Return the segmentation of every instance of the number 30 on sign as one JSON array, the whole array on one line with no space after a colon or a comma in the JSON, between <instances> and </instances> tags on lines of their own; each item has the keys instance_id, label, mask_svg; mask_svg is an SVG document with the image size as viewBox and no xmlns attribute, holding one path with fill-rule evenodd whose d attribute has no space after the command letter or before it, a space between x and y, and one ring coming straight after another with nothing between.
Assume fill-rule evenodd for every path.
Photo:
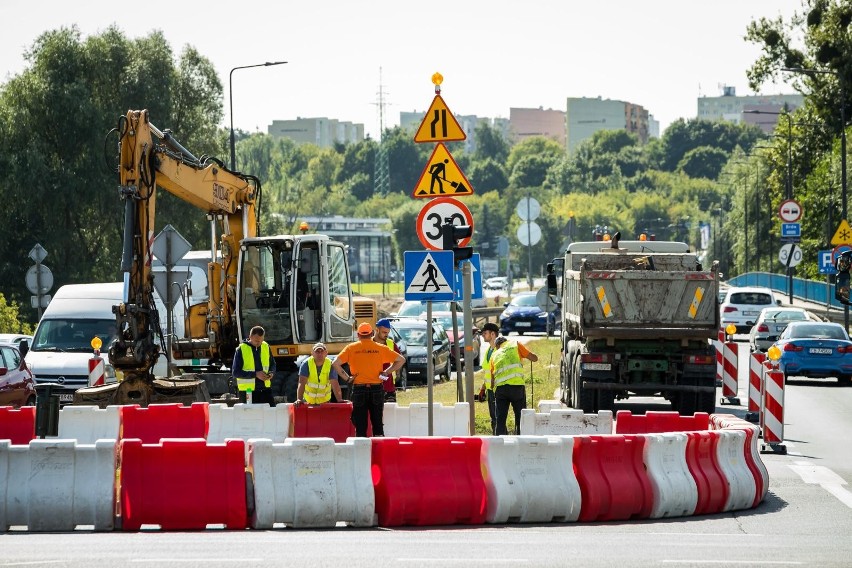
<instances>
[{"instance_id":1,"label":"number 30 on sign","mask_svg":"<svg viewBox=\"0 0 852 568\"><path fill-rule=\"evenodd\" d=\"M451 197L440 197L431 200L421 209L416 222L416 230L420 241L426 249L437 250L442 250L442 240L441 227L449 217L455 225L474 225L473 218L470 210L461 202ZM467 246L471 238L459 241L458 246Z\"/></svg>"}]
</instances>

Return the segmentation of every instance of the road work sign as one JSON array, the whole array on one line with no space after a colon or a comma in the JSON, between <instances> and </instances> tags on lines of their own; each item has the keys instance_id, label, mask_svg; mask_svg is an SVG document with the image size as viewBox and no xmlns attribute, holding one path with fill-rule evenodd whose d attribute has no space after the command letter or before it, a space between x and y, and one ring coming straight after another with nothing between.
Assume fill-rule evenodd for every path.
<instances>
[{"instance_id":1,"label":"road work sign","mask_svg":"<svg viewBox=\"0 0 852 568\"><path fill-rule=\"evenodd\" d=\"M473 194L473 188L443 143L438 143L421 175L412 195L415 198L428 198L442 196L456 196Z\"/></svg>"}]
</instances>

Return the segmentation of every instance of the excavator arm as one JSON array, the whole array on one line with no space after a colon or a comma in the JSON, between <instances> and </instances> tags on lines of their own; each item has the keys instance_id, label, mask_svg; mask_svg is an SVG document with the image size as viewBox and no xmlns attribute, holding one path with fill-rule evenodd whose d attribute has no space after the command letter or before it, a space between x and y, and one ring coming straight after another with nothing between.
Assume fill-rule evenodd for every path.
<instances>
[{"instance_id":1,"label":"excavator arm","mask_svg":"<svg viewBox=\"0 0 852 568\"><path fill-rule=\"evenodd\" d=\"M150 122L147 110L129 112L119 120L119 194L124 203L125 219L121 268L124 275L124 295L122 303L114 307L119 332L118 338L109 348L110 362L125 376L121 388L144 391L153 380L151 371L161 350L156 340L160 328L154 298L152 267L152 249L155 233L156 198L158 186L207 213L215 236L217 222L221 233L221 263L215 254L208 268L210 287L207 334L211 357L238 341L235 316L239 242L244 238L257 236L256 206L261 186L257 178L228 170L220 161L211 158L199 159L177 142L168 131L161 131Z\"/></svg>"}]
</instances>

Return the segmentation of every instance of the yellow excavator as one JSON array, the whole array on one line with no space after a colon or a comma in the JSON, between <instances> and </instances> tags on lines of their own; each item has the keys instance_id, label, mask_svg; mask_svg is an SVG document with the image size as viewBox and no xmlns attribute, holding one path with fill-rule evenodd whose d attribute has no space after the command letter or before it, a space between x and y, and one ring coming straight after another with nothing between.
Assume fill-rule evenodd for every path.
<instances>
[{"instance_id":1,"label":"yellow excavator","mask_svg":"<svg viewBox=\"0 0 852 568\"><path fill-rule=\"evenodd\" d=\"M277 364L277 384L272 387L286 399L295 396L298 357L310 354L312 344L322 340L333 355L354 339L356 326L363 321L374 323L378 312L375 300L353 297L345 245L320 234L260 236L257 224L262 185L257 177L228 169L222 161L203 155L200 159L184 148L169 132L151 124L147 110L131 110L119 119L117 130L119 141L119 194L124 206L124 227L121 269L123 276L123 301L113 308L119 333L108 349L110 362L122 380L113 384L77 390L74 404L141 404L211 400L211 393L231 399L235 396L229 368L240 341L254 325L263 326ZM152 265L157 188L163 189L204 211L210 225L212 261L208 264L208 302L188 307L184 336L172 339L175 358L208 360L203 373L190 372L174 377L155 377L151 370L164 349L154 294Z\"/></svg>"}]
</instances>

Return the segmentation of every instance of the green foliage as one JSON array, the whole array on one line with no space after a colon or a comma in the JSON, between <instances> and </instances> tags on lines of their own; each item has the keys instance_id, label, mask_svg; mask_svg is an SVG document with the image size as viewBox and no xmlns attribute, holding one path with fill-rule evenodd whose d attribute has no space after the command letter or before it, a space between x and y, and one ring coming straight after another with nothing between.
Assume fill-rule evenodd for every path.
<instances>
[{"instance_id":1,"label":"green foliage","mask_svg":"<svg viewBox=\"0 0 852 568\"><path fill-rule=\"evenodd\" d=\"M678 119L666 130L662 137L661 160L659 164L660 169L667 171L675 171L688 152L701 147L711 147L729 154L739 147L748 152L763 135L758 126L703 120L690 120Z\"/></svg>"},{"instance_id":2,"label":"green foliage","mask_svg":"<svg viewBox=\"0 0 852 568\"><path fill-rule=\"evenodd\" d=\"M33 333L32 326L28 323L21 320L21 316L19 312L19 305L13 301L9 303L3 293L0 293L0 333L17 333L29 335Z\"/></svg>"},{"instance_id":3,"label":"green foliage","mask_svg":"<svg viewBox=\"0 0 852 568\"><path fill-rule=\"evenodd\" d=\"M20 300L28 295L23 288L26 252L38 241L49 252L48 262L58 286L66 283L117 280L122 239L123 209L115 189L118 177L103 163L115 164L113 137L105 145L105 135L129 109L150 109L152 122L162 129L169 128L181 142L199 156L221 150L224 140L216 131L222 116L222 86L211 63L189 47L176 59L160 32L131 41L114 27L83 40L77 27L44 32L25 53L28 66L22 73L9 79L0 89L0 137L4 142L4 151L0 157L0 189L4 202L13 206L0 209L0 239L4 244L4 260L0 265L0 281L22 283L20 287L8 290L11 298ZM156 232L169 222L191 241L203 243L207 233L206 224L195 221L201 213L161 192L158 198L159 215Z\"/></svg>"},{"instance_id":4,"label":"green foliage","mask_svg":"<svg viewBox=\"0 0 852 568\"><path fill-rule=\"evenodd\" d=\"M722 168L728 160L728 154L724 151L715 147L703 146L688 151L677 165L677 171L681 171L693 178L697 178L716 179Z\"/></svg>"}]
</instances>

